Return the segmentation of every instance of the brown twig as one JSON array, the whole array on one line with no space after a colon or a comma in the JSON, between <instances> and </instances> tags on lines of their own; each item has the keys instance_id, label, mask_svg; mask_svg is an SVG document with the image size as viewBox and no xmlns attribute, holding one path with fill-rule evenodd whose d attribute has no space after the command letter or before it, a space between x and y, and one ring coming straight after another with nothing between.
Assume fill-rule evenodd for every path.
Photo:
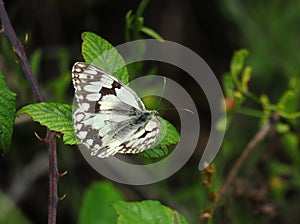
<instances>
[{"instance_id":1,"label":"brown twig","mask_svg":"<svg viewBox=\"0 0 300 224\"><path fill-rule=\"evenodd\" d=\"M278 119L277 114L274 114L270 119L256 134L250 141L247 145L238 159L232 167L229 173L225 183L221 188L217 196L217 197L214 198L213 203L211 208L203 212L203 215L199 223L201 224L205 222L206 222L207 218L205 215L209 216L208 220L209 219L211 219L213 215L215 209L218 205L222 198L227 192L235 177L240 168L245 161L258 144L264 140L273 130L274 125L276 120ZM207 214L204 213L207 212Z\"/></svg>"},{"instance_id":2,"label":"brown twig","mask_svg":"<svg viewBox=\"0 0 300 224\"><path fill-rule=\"evenodd\" d=\"M23 70L32 89L38 101L41 102L45 101L44 96L43 98L42 92L33 74L25 52L24 47L20 42L11 24L10 20L6 11L2 0L0 0L0 18L2 26L1 33L5 33L9 39L12 45L14 50L18 57ZM57 205L58 200L57 191L57 185L59 174L57 168L56 143L55 133L51 132L52 131L47 130L46 138L44 140L48 148L49 156L49 200L48 219L48 223L52 224L56 223Z\"/></svg>"},{"instance_id":3,"label":"brown twig","mask_svg":"<svg viewBox=\"0 0 300 224\"><path fill-rule=\"evenodd\" d=\"M273 121L269 121L262 127L250 141L240 156L231 169L229 173L225 183L220 190L218 194L218 196L214 204L215 204L215 207L221 199L227 192L241 166L250 154L260 142L264 140L267 135L272 131L273 127Z\"/></svg>"},{"instance_id":4,"label":"brown twig","mask_svg":"<svg viewBox=\"0 0 300 224\"><path fill-rule=\"evenodd\" d=\"M56 223L57 207L58 199L57 184L59 177L59 173L57 167L56 143L55 133L53 132L48 131L46 136L45 141L48 146L49 156L49 197L48 218L48 224L52 224Z\"/></svg>"}]
</instances>

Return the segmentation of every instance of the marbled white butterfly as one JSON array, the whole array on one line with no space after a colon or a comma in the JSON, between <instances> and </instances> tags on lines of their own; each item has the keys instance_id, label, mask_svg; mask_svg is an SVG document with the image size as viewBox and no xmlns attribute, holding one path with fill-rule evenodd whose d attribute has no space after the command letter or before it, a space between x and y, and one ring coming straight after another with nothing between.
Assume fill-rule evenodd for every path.
<instances>
[{"instance_id":1,"label":"marbled white butterfly","mask_svg":"<svg viewBox=\"0 0 300 224\"><path fill-rule=\"evenodd\" d=\"M100 158L104 158L119 153L138 153L150 148L158 139L160 128L160 122L156 117L158 111L148 111L141 100L134 91L115 77L96 67L82 62L76 62L72 70L73 85L75 89L75 99L78 107L73 114L74 125L76 135L79 139L87 148L91 150L91 155L95 155Z\"/></svg>"}]
</instances>

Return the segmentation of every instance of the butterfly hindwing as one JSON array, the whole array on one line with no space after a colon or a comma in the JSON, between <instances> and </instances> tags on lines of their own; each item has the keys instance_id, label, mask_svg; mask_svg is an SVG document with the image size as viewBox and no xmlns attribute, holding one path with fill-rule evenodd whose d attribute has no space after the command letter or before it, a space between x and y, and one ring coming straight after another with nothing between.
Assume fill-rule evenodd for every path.
<instances>
[{"instance_id":1,"label":"butterfly hindwing","mask_svg":"<svg viewBox=\"0 0 300 224\"><path fill-rule=\"evenodd\" d=\"M96 155L101 158L104 158L117 153L137 153L145 150L151 147L157 139L160 128L160 123L156 118L156 111L147 111L142 101L133 90L113 76L94 66L81 62L76 62L72 70L73 83L75 90L75 97L78 107L73 116L76 135L81 141L85 145L91 150L91 155Z\"/></svg>"}]
</instances>

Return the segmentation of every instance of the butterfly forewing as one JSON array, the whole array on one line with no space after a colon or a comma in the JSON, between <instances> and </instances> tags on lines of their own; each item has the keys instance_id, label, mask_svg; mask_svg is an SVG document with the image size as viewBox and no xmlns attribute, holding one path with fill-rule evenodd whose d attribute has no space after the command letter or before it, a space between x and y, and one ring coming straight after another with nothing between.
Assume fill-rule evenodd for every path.
<instances>
[{"instance_id":1,"label":"butterfly forewing","mask_svg":"<svg viewBox=\"0 0 300 224\"><path fill-rule=\"evenodd\" d=\"M151 147L156 141L158 137L160 128L160 123L156 118L156 113L153 111L147 111L142 101L133 90L113 76L94 66L81 62L76 62L72 70L73 83L75 90L75 97L78 107L73 115L75 131L76 135L84 145L91 150L91 155L96 155L101 158L104 158L117 153L137 153L145 150Z\"/></svg>"}]
</instances>

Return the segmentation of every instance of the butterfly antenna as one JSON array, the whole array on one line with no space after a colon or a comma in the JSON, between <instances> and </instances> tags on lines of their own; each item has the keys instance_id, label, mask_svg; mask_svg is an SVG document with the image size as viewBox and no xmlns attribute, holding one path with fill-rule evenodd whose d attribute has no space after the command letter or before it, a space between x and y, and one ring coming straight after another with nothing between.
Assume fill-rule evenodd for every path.
<instances>
[{"instance_id":1,"label":"butterfly antenna","mask_svg":"<svg viewBox=\"0 0 300 224\"><path fill-rule=\"evenodd\" d=\"M186 108L181 109L180 107L180 109L190 113L193 114L195 113L193 111Z\"/></svg>"},{"instance_id":2,"label":"butterfly antenna","mask_svg":"<svg viewBox=\"0 0 300 224\"><path fill-rule=\"evenodd\" d=\"M188 112L192 114L193 114L195 113L191 110L186 108L164 108L159 111L173 110L182 110Z\"/></svg>"},{"instance_id":3,"label":"butterfly antenna","mask_svg":"<svg viewBox=\"0 0 300 224\"><path fill-rule=\"evenodd\" d=\"M159 102L158 102L156 110L158 110L158 108L161 103L163 94L164 94L166 86L166 77L163 77L163 87L161 91Z\"/></svg>"}]
</instances>

